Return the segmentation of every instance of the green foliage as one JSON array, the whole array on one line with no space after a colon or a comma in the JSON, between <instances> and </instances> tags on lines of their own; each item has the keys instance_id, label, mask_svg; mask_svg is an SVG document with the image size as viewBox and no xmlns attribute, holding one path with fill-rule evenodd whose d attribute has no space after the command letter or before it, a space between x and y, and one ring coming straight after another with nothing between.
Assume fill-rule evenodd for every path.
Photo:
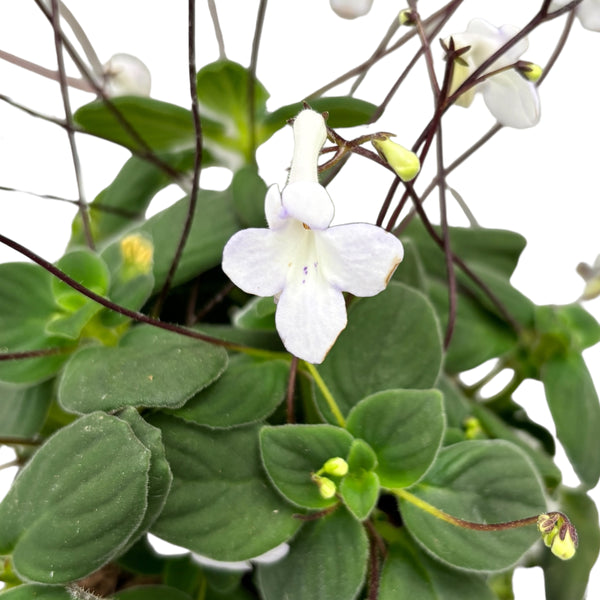
<instances>
[{"instance_id":1,"label":"green foliage","mask_svg":"<svg viewBox=\"0 0 600 600\"><path fill-rule=\"evenodd\" d=\"M15 449L20 472L0 507L0 578L13 587L0 592L7 600L72 600L67 586L106 566L118 571L118 581L142 583L113 593L114 600L280 600L354 600L369 595L379 583L378 600L494 600L500 580L509 599L511 570L538 538L534 518L556 503L581 533L576 559L562 563L539 544L526 563L544 567L548 600L580 600L600 548L597 510L587 493L600 479L600 404L581 352L600 341L600 326L579 304L537 307L509 283L526 242L518 233L477 227L449 229L457 286L454 330L448 349L441 342L450 317L445 254L424 225L414 220L401 236L406 256L384 292L370 298L347 297L348 323L322 364L313 368L287 355L275 329L276 297L254 298L231 286L220 268L224 244L242 227L265 227L266 186L255 151L302 109L301 101L267 111L268 89L241 64L220 60L202 67L197 75L203 147L202 167L217 165L234 171L231 185L225 191L198 190L195 212L190 212L190 171L194 163L196 134L190 110L151 98L124 97L92 102L76 111L75 122L83 131L125 147L133 154L89 207L90 227L96 250L88 249L80 214L75 217L67 252L55 264L78 283L124 308L151 315L170 271L185 223L192 224L161 312L153 327L103 307L33 263L0 264L0 345L5 353L51 350L45 355L0 361L0 438ZM542 380L559 439L583 485L579 490L561 488L552 434L528 417L511 394L528 376ZM330 129L369 123L377 107L355 97L311 98L312 109L327 112ZM488 401L479 392L495 372L468 387L459 375L491 359L514 372L513 381ZM157 193L173 182L182 188L181 200L147 220L145 213ZM182 556L163 557L149 546L147 532L184 548ZM224 347L172 332L166 323L185 325L223 341ZM481 524L505 523L526 518L529 525L497 531L474 530ZM287 555L269 564L262 555L286 543ZM253 561L225 572L223 565L207 566L205 561ZM344 159L321 174L324 182L345 165ZM340 470L325 467L331 458Z\"/></svg>"}]
</instances>

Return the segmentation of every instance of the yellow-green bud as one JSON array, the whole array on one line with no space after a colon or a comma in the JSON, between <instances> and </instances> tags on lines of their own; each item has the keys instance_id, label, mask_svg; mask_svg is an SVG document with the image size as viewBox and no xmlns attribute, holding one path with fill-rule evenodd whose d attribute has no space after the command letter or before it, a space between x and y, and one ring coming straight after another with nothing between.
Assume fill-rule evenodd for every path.
<instances>
[{"instance_id":1,"label":"yellow-green bud","mask_svg":"<svg viewBox=\"0 0 600 600\"><path fill-rule=\"evenodd\" d=\"M415 24L414 15L410 9L404 9L399 14L399 20L400 26L414 26Z\"/></svg>"},{"instance_id":2,"label":"yellow-green bud","mask_svg":"<svg viewBox=\"0 0 600 600\"><path fill-rule=\"evenodd\" d=\"M537 522L538 531L544 535L551 534L554 530L558 531L558 528L556 526L560 516L556 513L552 514L553 515L543 514L539 515Z\"/></svg>"},{"instance_id":3,"label":"yellow-green bud","mask_svg":"<svg viewBox=\"0 0 600 600\"><path fill-rule=\"evenodd\" d=\"M484 432L478 419L474 417L470 417L465 420L464 424L465 432L465 437L468 439L476 439L481 438Z\"/></svg>"},{"instance_id":4,"label":"yellow-green bud","mask_svg":"<svg viewBox=\"0 0 600 600\"><path fill-rule=\"evenodd\" d=\"M122 239L120 243L120 247L124 268L131 277L148 273L152 270L153 252L153 246L150 240L139 234L130 234Z\"/></svg>"},{"instance_id":5,"label":"yellow-green bud","mask_svg":"<svg viewBox=\"0 0 600 600\"><path fill-rule=\"evenodd\" d=\"M416 154L400 145L392 141L387 137L382 137L382 139L376 139L372 140L372 144L379 154L392 168L397 175L404 181L410 181L417 175L420 169L420 161Z\"/></svg>"},{"instance_id":6,"label":"yellow-green bud","mask_svg":"<svg viewBox=\"0 0 600 600\"><path fill-rule=\"evenodd\" d=\"M322 471L327 474L339 477L345 476L348 472L348 464L343 458L337 457L328 459L323 466Z\"/></svg>"},{"instance_id":7,"label":"yellow-green bud","mask_svg":"<svg viewBox=\"0 0 600 600\"><path fill-rule=\"evenodd\" d=\"M554 555L563 560L568 560L573 557L576 551L577 543L577 535L573 527L569 523L564 523L557 535L554 536L551 545L551 550Z\"/></svg>"},{"instance_id":8,"label":"yellow-green bud","mask_svg":"<svg viewBox=\"0 0 600 600\"><path fill-rule=\"evenodd\" d=\"M543 73L543 69L538 65L530 62L520 61L517 64L517 69L520 74L527 80L535 83L539 80Z\"/></svg>"},{"instance_id":9,"label":"yellow-green bud","mask_svg":"<svg viewBox=\"0 0 600 600\"><path fill-rule=\"evenodd\" d=\"M317 475L313 475L313 481L317 484L321 497L325 499L329 499L335 496L337 490L337 486L333 481L328 478Z\"/></svg>"}]
</instances>

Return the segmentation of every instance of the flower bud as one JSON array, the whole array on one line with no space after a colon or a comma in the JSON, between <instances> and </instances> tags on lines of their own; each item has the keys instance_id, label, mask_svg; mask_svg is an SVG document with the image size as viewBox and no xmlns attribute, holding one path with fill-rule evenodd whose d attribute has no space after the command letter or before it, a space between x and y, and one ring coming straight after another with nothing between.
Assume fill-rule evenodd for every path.
<instances>
[{"instance_id":1,"label":"flower bud","mask_svg":"<svg viewBox=\"0 0 600 600\"><path fill-rule=\"evenodd\" d=\"M120 248L123 261L123 267L128 276L127 279L131 278L149 273L152 269L153 255L153 245L147 238L139 234L130 234L122 239L120 243Z\"/></svg>"},{"instance_id":2,"label":"flower bud","mask_svg":"<svg viewBox=\"0 0 600 600\"><path fill-rule=\"evenodd\" d=\"M551 544L551 550L554 555L563 560L568 560L573 557L576 551L577 543L577 535L573 526L569 523L565 523L560 527L560 531L555 535Z\"/></svg>"},{"instance_id":3,"label":"flower bud","mask_svg":"<svg viewBox=\"0 0 600 600\"><path fill-rule=\"evenodd\" d=\"M539 65L529 62L523 61L519 61L516 66L517 71L527 80L534 83L539 80L543 73L543 69Z\"/></svg>"},{"instance_id":4,"label":"flower bud","mask_svg":"<svg viewBox=\"0 0 600 600\"><path fill-rule=\"evenodd\" d=\"M371 8L373 0L330 0L331 7L338 16L347 19L353 19L367 14Z\"/></svg>"},{"instance_id":5,"label":"flower bud","mask_svg":"<svg viewBox=\"0 0 600 600\"><path fill-rule=\"evenodd\" d=\"M312 480L317 484L321 497L325 499L330 499L334 497L337 491L337 486L333 481L328 478L317 475L313 475Z\"/></svg>"},{"instance_id":6,"label":"flower bud","mask_svg":"<svg viewBox=\"0 0 600 600\"><path fill-rule=\"evenodd\" d=\"M400 26L415 26L415 21L413 13L410 9L405 9L400 12L398 17L399 19Z\"/></svg>"},{"instance_id":7,"label":"flower bud","mask_svg":"<svg viewBox=\"0 0 600 600\"><path fill-rule=\"evenodd\" d=\"M372 144L379 154L392 168L397 175L404 181L410 181L417 175L420 169L420 161L416 154L400 145L392 141L385 134L381 139L376 139L372 140Z\"/></svg>"},{"instance_id":8,"label":"flower bud","mask_svg":"<svg viewBox=\"0 0 600 600\"><path fill-rule=\"evenodd\" d=\"M322 472L331 475L339 477L345 476L348 472L348 463L343 459L339 457L335 457L326 461L322 468Z\"/></svg>"},{"instance_id":9,"label":"flower bud","mask_svg":"<svg viewBox=\"0 0 600 600\"><path fill-rule=\"evenodd\" d=\"M151 76L150 72L144 63L136 57L125 53L120 53L112 56L109 60L103 67L105 87L105 92L109 97L113 97L126 95L149 96L151 88Z\"/></svg>"}]
</instances>

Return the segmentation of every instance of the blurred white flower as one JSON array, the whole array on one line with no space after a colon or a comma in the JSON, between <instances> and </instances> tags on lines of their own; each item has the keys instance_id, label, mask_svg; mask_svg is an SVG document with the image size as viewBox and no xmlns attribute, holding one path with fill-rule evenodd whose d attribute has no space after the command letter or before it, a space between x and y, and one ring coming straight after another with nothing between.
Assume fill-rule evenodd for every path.
<instances>
[{"instance_id":1,"label":"blurred white flower","mask_svg":"<svg viewBox=\"0 0 600 600\"><path fill-rule=\"evenodd\" d=\"M373 0L330 0L331 7L338 16L348 19L353 19L367 14L371 8Z\"/></svg>"},{"instance_id":2,"label":"blurred white flower","mask_svg":"<svg viewBox=\"0 0 600 600\"><path fill-rule=\"evenodd\" d=\"M600 0L583 0L575 9L575 13L584 28L594 31L600 31ZM553 0L550 5L549 9L551 12L561 9L573 0Z\"/></svg>"},{"instance_id":3,"label":"blurred white flower","mask_svg":"<svg viewBox=\"0 0 600 600\"><path fill-rule=\"evenodd\" d=\"M218 561L205 556L194 553L191 555L193 560L202 566L214 569L228 571L247 571L252 569L252 563L261 564L269 564L274 563L286 556L289 551L289 544L283 543L278 546L252 559L244 561Z\"/></svg>"},{"instance_id":4,"label":"blurred white flower","mask_svg":"<svg viewBox=\"0 0 600 600\"><path fill-rule=\"evenodd\" d=\"M342 290L358 296L373 296L382 291L403 256L403 246L396 237L380 228L366 223L349 224L330 227L334 214L334 206L325 188L318 183L317 162L320 150L326 138L326 128L323 116L311 110L304 110L296 118L294 124L294 153L288 183L281 193L276 185L269 188L265 201L265 211L269 229L246 229L235 234L224 247L222 268L237 286L249 293L265 297L273 295L277 303L276 326L283 343L290 353L311 363L321 363L347 322L345 301Z\"/></svg>"},{"instance_id":5,"label":"blurred white flower","mask_svg":"<svg viewBox=\"0 0 600 600\"><path fill-rule=\"evenodd\" d=\"M528 128L538 123L540 115L539 99L536 86L525 78L514 68L509 68L501 72L491 76L462 94L455 103L460 106L469 107L476 92L481 92L488 108L494 117L503 125L516 128ZM517 34L519 29L508 24L498 28L481 19L474 19L469 24L466 32L452 35L456 50L469 47L455 62L450 94L454 92L478 67ZM528 49L528 41L524 38L512 46L487 68L484 73L489 73L517 63L520 57Z\"/></svg>"},{"instance_id":6,"label":"blurred white flower","mask_svg":"<svg viewBox=\"0 0 600 600\"><path fill-rule=\"evenodd\" d=\"M119 53L112 56L103 66L104 91L110 97L128 95L149 96L151 88L151 76L150 72L144 63L136 57L125 53Z\"/></svg>"}]
</instances>

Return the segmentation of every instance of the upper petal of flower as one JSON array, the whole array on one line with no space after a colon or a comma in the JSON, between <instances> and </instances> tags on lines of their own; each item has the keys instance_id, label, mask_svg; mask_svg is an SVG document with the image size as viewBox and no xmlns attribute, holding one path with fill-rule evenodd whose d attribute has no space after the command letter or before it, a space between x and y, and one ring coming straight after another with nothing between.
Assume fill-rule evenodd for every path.
<instances>
[{"instance_id":1,"label":"upper petal of flower","mask_svg":"<svg viewBox=\"0 0 600 600\"><path fill-rule=\"evenodd\" d=\"M289 281L279 298L276 313L276 327L283 343L288 351L299 358L315 364L321 363L347 322L345 302L342 293L328 283L317 269L313 276L305 279L293 278Z\"/></svg>"},{"instance_id":2,"label":"upper petal of flower","mask_svg":"<svg viewBox=\"0 0 600 600\"><path fill-rule=\"evenodd\" d=\"M331 7L338 16L348 19L353 19L367 14L371 8L373 0L330 0Z\"/></svg>"},{"instance_id":3,"label":"upper petal of flower","mask_svg":"<svg viewBox=\"0 0 600 600\"><path fill-rule=\"evenodd\" d=\"M282 206L281 194L276 183L268 188L265 198L265 215L269 228L275 230L280 228L285 225L286 220L285 216L285 212Z\"/></svg>"},{"instance_id":4,"label":"upper petal of flower","mask_svg":"<svg viewBox=\"0 0 600 600\"><path fill-rule=\"evenodd\" d=\"M253 228L237 232L227 243L223 252L222 269L233 282L245 292L261 296L273 296L281 292L286 282L287 264L292 249L288 243L284 232Z\"/></svg>"},{"instance_id":5,"label":"upper petal of flower","mask_svg":"<svg viewBox=\"0 0 600 600\"><path fill-rule=\"evenodd\" d=\"M583 27L589 30L596 31L600 31L600 0L584 0L576 9L576 14L580 20Z\"/></svg>"},{"instance_id":6,"label":"upper petal of flower","mask_svg":"<svg viewBox=\"0 0 600 600\"><path fill-rule=\"evenodd\" d=\"M330 225L334 215L334 206L325 188L318 183L307 181L299 181L287 185L282 192L282 203L286 217L291 217L304 223L312 229L320 230L325 229Z\"/></svg>"},{"instance_id":7,"label":"upper petal of flower","mask_svg":"<svg viewBox=\"0 0 600 600\"><path fill-rule=\"evenodd\" d=\"M399 239L379 227L363 223L336 226L316 234L317 251L325 278L338 289L347 291L357 296L373 296L384 290L391 276L403 257L403 247Z\"/></svg>"},{"instance_id":8,"label":"upper petal of flower","mask_svg":"<svg viewBox=\"0 0 600 600\"><path fill-rule=\"evenodd\" d=\"M483 90L484 100L490 111L502 125L518 128L528 128L538 123L540 116L540 105L536 86L525 79L513 69L488 79Z\"/></svg>"}]
</instances>

